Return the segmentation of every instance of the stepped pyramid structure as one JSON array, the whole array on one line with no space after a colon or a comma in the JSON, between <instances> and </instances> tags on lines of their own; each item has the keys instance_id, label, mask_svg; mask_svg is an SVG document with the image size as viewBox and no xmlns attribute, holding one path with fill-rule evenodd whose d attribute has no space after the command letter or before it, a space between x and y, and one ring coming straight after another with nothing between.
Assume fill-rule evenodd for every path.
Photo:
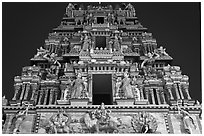
<instances>
[{"instance_id":1,"label":"stepped pyramid structure","mask_svg":"<svg viewBox=\"0 0 204 136\"><path fill-rule=\"evenodd\" d=\"M22 68L22 75L14 77L14 95L11 101L8 102L4 96L3 101L3 108L6 118L3 127L3 133L11 134L16 133L46 133L50 134L55 133L147 133L166 134L171 133L180 134L184 133L197 134L202 134L201 117L201 104L192 99L189 93L189 76L183 75L179 66L172 66L173 58L167 53L165 48L157 45L156 38L155 40L150 32L139 22L134 8L131 4L127 4L125 8L113 9L112 5L102 6L88 6L84 9L79 7L79 8L70 3L67 7L63 18L60 25L50 33L43 46L38 48L36 54L31 60L31 65Z\"/></svg>"}]
</instances>

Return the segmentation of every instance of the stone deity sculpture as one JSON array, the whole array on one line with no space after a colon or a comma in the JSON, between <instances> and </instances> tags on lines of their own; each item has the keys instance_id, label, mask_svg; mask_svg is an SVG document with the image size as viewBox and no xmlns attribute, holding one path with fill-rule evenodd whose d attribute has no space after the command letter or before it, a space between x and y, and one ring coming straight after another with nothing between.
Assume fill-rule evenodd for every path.
<instances>
[{"instance_id":1,"label":"stone deity sculpture","mask_svg":"<svg viewBox=\"0 0 204 136\"><path fill-rule=\"evenodd\" d=\"M67 16L69 17L73 17L73 11L75 8L73 4L71 3L70 2L66 9Z\"/></svg>"},{"instance_id":2,"label":"stone deity sculpture","mask_svg":"<svg viewBox=\"0 0 204 136\"><path fill-rule=\"evenodd\" d=\"M124 77L122 81L122 87L121 88L124 94L124 98L133 98L133 94L131 84L131 79L130 79L128 74L126 71L124 74Z\"/></svg>"},{"instance_id":3,"label":"stone deity sculpture","mask_svg":"<svg viewBox=\"0 0 204 136\"><path fill-rule=\"evenodd\" d=\"M82 92L84 89L85 88L84 81L82 78L81 73L78 73L77 78L72 84L73 84L73 91L71 97L72 98L81 98Z\"/></svg>"},{"instance_id":4,"label":"stone deity sculpture","mask_svg":"<svg viewBox=\"0 0 204 136\"><path fill-rule=\"evenodd\" d=\"M12 125L14 129L13 128L13 132L14 134L20 132L20 130L19 130L21 125L26 117L28 113L29 105L28 105L25 110L20 111L22 110L20 110L17 112L12 120Z\"/></svg>"},{"instance_id":5,"label":"stone deity sculpture","mask_svg":"<svg viewBox=\"0 0 204 136\"><path fill-rule=\"evenodd\" d=\"M92 45L90 37L86 34L85 34L83 46L83 50L86 51L89 49L90 49L91 43Z\"/></svg>"},{"instance_id":6,"label":"stone deity sculpture","mask_svg":"<svg viewBox=\"0 0 204 136\"><path fill-rule=\"evenodd\" d=\"M140 100L140 89L139 91L138 86L136 82L136 78L134 77L132 80L132 90L134 94L136 100Z\"/></svg>"},{"instance_id":7,"label":"stone deity sculpture","mask_svg":"<svg viewBox=\"0 0 204 136\"><path fill-rule=\"evenodd\" d=\"M125 9L130 11L127 13L128 18L129 17L133 17L136 16L135 10L133 6L132 4L131 6L130 2L126 7Z\"/></svg>"},{"instance_id":8,"label":"stone deity sculpture","mask_svg":"<svg viewBox=\"0 0 204 136\"><path fill-rule=\"evenodd\" d=\"M185 131L190 134L193 134L193 132L196 128L196 126L193 119L188 112L180 108L180 106L178 106L178 111L181 116L184 126Z\"/></svg>"},{"instance_id":9,"label":"stone deity sculpture","mask_svg":"<svg viewBox=\"0 0 204 136\"><path fill-rule=\"evenodd\" d=\"M69 96L69 92L71 92L71 82L72 82L70 78L69 78L67 82L67 86L65 90L64 91L64 95L63 100L68 100Z\"/></svg>"},{"instance_id":10,"label":"stone deity sculpture","mask_svg":"<svg viewBox=\"0 0 204 136\"><path fill-rule=\"evenodd\" d=\"M44 59L48 60L48 62L52 65L50 66L51 74L53 74L58 75L60 67L61 67L61 65L57 59L56 58L56 54L54 53L48 53L44 55L43 58L46 58Z\"/></svg>"},{"instance_id":11,"label":"stone deity sculpture","mask_svg":"<svg viewBox=\"0 0 204 136\"><path fill-rule=\"evenodd\" d=\"M50 133L69 133L69 124L71 120L70 116L69 116L63 112L62 108L58 113L57 115L54 115L51 117L49 122L51 127L52 132Z\"/></svg>"},{"instance_id":12,"label":"stone deity sculpture","mask_svg":"<svg viewBox=\"0 0 204 136\"><path fill-rule=\"evenodd\" d=\"M122 82L120 81L122 81L121 77L118 77L116 81L116 86L115 97L120 97L120 96L119 92L120 94L120 88L122 84Z\"/></svg>"},{"instance_id":13,"label":"stone deity sculpture","mask_svg":"<svg viewBox=\"0 0 204 136\"><path fill-rule=\"evenodd\" d=\"M114 43L113 44L113 48L117 51L121 50L120 49L120 40L121 40L119 36L117 35L115 35Z\"/></svg>"}]
</instances>

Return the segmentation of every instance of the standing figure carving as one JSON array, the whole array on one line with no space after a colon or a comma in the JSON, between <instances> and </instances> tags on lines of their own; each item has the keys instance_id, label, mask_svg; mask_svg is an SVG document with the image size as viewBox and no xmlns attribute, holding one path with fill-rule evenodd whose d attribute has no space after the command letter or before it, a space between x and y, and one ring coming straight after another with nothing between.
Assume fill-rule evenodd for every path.
<instances>
[{"instance_id":1,"label":"standing figure carving","mask_svg":"<svg viewBox=\"0 0 204 136\"><path fill-rule=\"evenodd\" d=\"M29 105L28 105L25 110L21 110L17 111L17 112L12 120L12 127L11 125L14 134L20 132L20 127L23 122L25 119L28 113Z\"/></svg>"},{"instance_id":2,"label":"standing figure carving","mask_svg":"<svg viewBox=\"0 0 204 136\"><path fill-rule=\"evenodd\" d=\"M120 42L121 38L117 35L115 35L114 39L115 37L113 45L114 50L119 51L120 49Z\"/></svg>"},{"instance_id":3,"label":"standing figure carving","mask_svg":"<svg viewBox=\"0 0 204 136\"><path fill-rule=\"evenodd\" d=\"M64 91L64 98L62 99L67 100L68 100L70 96L69 93L70 95L71 89L71 82L72 82L70 78L69 78L67 82L67 86L65 90Z\"/></svg>"},{"instance_id":4,"label":"standing figure carving","mask_svg":"<svg viewBox=\"0 0 204 136\"><path fill-rule=\"evenodd\" d=\"M90 47L92 43L90 37L86 34L85 34L83 46L83 51L88 51L86 50L90 49Z\"/></svg>"},{"instance_id":5,"label":"standing figure carving","mask_svg":"<svg viewBox=\"0 0 204 136\"><path fill-rule=\"evenodd\" d=\"M132 17L136 16L135 10L133 6L132 4L131 6L130 2L126 7L125 9L129 10L129 13L128 11L127 16Z\"/></svg>"},{"instance_id":6,"label":"standing figure carving","mask_svg":"<svg viewBox=\"0 0 204 136\"><path fill-rule=\"evenodd\" d=\"M131 79L130 79L128 74L126 71L124 74L124 77L122 81L122 88L121 88L124 94L124 98L133 98L133 95L131 83Z\"/></svg>"},{"instance_id":7,"label":"standing figure carving","mask_svg":"<svg viewBox=\"0 0 204 136\"><path fill-rule=\"evenodd\" d=\"M77 75L77 79L72 83L73 85L73 91L71 97L72 98L81 98L82 92L83 91L85 87L84 80L82 78L81 73L78 73Z\"/></svg>"},{"instance_id":8,"label":"standing figure carving","mask_svg":"<svg viewBox=\"0 0 204 136\"><path fill-rule=\"evenodd\" d=\"M116 87L115 91L116 89L115 93L115 97L120 97L121 96L120 92L121 94L120 88L122 84L122 80L121 77L117 77L116 83Z\"/></svg>"},{"instance_id":9,"label":"standing figure carving","mask_svg":"<svg viewBox=\"0 0 204 136\"><path fill-rule=\"evenodd\" d=\"M196 126L193 119L188 112L180 108L180 106L178 106L178 108L179 114L183 115L181 116L184 126L185 131L190 134L194 133L193 132L196 128Z\"/></svg>"},{"instance_id":10,"label":"standing figure carving","mask_svg":"<svg viewBox=\"0 0 204 136\"><path fill-rule=\"evenodd\" d=\"M73 15L73 11L75 8L75 6L71 3L69 3L66 9L67 16L70 17L75 17Z\"/></svg>"},{"instance_id":11,"label":"standing figure carving","mask_svg":"<svg viewBox=\"0 0 204 136\"><path fill-rule=\"evenodd\" d=\"M140 89L139 91L138 86L136 82L136 78L134 77L132 80L132 90L134 94L134 96L136 100L140 100Z\"/></svg>"},{"instance_id":12,"label":"standing figure carving","mask_svg":"<svg viewBox=\"0 0 204 136\"><path fill-rule=\"evenodd\" d=\"M87 78L86 77L82 77L82 79L84 82L83 81L84 85L84 89L83 89L81 97L83 98L87 98L89 93L88 91L88 87Z\"/></svg>"}]
</instances>

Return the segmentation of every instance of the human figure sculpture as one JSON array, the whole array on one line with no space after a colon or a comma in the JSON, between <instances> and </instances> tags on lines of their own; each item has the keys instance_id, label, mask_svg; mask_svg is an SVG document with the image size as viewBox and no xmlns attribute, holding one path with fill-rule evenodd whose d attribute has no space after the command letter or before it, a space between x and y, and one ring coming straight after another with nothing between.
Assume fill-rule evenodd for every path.
<instances>
[{"instance_id":1,"label":"human figure sculpture","mask_svg":"<svg viewBox=\"0 0 204 136\"><path fill-rule=\"evenodd\" d=\"M113 41L111 39L108 43L110 51L111 49L112 51L113 45Z\"/></svg>"},{"instance_id":2,"label":"human figure sculpture","mask_svg":"<svg viewBox=\"0 0 204 136\"><path fill-rule=\"evenodd\" d=\"M21 125L26 117L28 113L29 105L28 105L25 110L20 111L22 110L17 111L17 112L12 120L12 126L14 126L13 132L14 134L20 132L20 130L19 130Z\"/></svg>"},{"instance_id":3,"label":"human figure sculpture","mask_svg":"<svg viewBox=\"0 0 204 136\"><path fill-rule=\"evenodd\" d=\"M118 77L116 81L116 86L115 97L120 97L119 92L120 94L120 88L122 84L122 82L120 81L122 81L121 77Z\"/></svg>"},{"instance_id":4,"label":"human figure sculpture","mask_svg":"<svg viewBox=\"0 0 204 136\"><path fill-rule=\"evenodd\" d=\"M91 44L91 40L89 36L86 34L85 34L83 46L83 50L86 51L88 50L86 49L90 49Z\"/></svg>"},{"instance_id":5,"label":"human figure sculpture","mask_svg":"<svg viewBox=\"0 0 204 136\"><path fill-rule=\"evenodd\" d=\"M115 35L114 39L115 37L114 41L113 46L114 50L115 48L117 52L118 51L120 50L120 43L118 35Z\"/></svg>"},{"instance_id":6,"label":"human figure sculpture","mask_svg":"<svg viewBox=\"0 0 204 136\"><path fill-rule=\"evenodd\" d=\"M88 87L87 78L86 77L82 77L82 79L84 82L83 81L84 85L84 88L82 94L82 98L87 98L88 96Z\"/></svg>"},{"instance_id":7,"label":"human figure sculpture","mask_svg":"<svg viewBox=\"0 0 204 136\"><path fill-rule=\"evenodd\" d=\"M41 57L47 53L48 53L48 50L47 50L42 47L41 46L38 50L37 48L37 54L33 57Z\"/></svg>"},{"instance_id":8,"label":"human figure sculpture","mask_svg":"<svg viewBox=\"0 0 204 136\"><path fill-rule=\"evenodd\" d=\"M43 58L46 58L44 59L48 60L48 62L52 65L50 66L51 74L53 74L58 75L60 67L61 67L61 65L57 59L56 58L56 54L54 53L48 53L44 55Z\"/></svg>"},{"instance_id":9,"label":"human figure sculpture","mask_svg":"<svg viewBox=\"0 0 204 136\"><path fill-rule=\"evenodd\" d=\"M132 17L136 16L135 10L133 6L132 4L131 6L130 2L126 7L126 8L124 9L129 10L129 14L127 14L128 17Z\"/></svg>"},{"instance_id":10,"label":"human figure sculpture","mask_svg":"<svg viewBox=\"0 0 204 136\"><path fill-rule=\"evenodd\" d=\"M193 133L193 129L196 129L196 126L193 119L190 115L189 112L186 111L180 108L180 106L178 106L178 113L183 116L181 116L181 117L184 124L184 129L185 129L187 133L192 134Z\"/></svg>"},{"instance_id":11,"label":"human figure sculpture","mask_svg":"<svg viewBox=\"0 0 204 136\"><path fill-rule=\"evenodd\" d=\"M167 49L163 48L163 46L160 46L158 49L157 48L155 52L160 56L169 56L167 52L166 54L166 50Z\"/></svg>"},{"instance_id":12,"label":"human figure sculpture","mask_svg":"<svg viewBox=\"0 0 204 136\"><path fill-rule=\"evenodd\" d=\"M109 13L108 16L107 20L110 24L114 24L115 20L115 18L113 14Z\"/></svg>"},{"instance_id":13,"label":"human figure sculpture","mask_svg":"<svg viewBox=\"0 0 204 136\"><path fill-rule=\"evenodd\" d=\"M53 115L50 119L49 121L51 128L51 130L54 131L50 133L68 133L69 131L69 124L71 120L70 116L68 116L61 108L57 115Z\"/></svg>"},{"instance_id":14,"label":"human figure sculpture","mask_svg":"<svg viewBox=\"0 0 204 136\"><path fill-rule=\"evenodd\" d=\"M107 109L105 109L105 106L103 102L100 107L97 109L93 111L89 112L86 115L85 113L84 120L85 124L90 131L93 132L100 133L98 132L102 131L106 133L113 133L114 131L118 131L117 124L117 122L119 121L115 120L115 118L110 115L111 113L111 111Z\"/></svg>"},{"instance_id":15,"label":"human figure sculpture","mask_svg":"<svg viewBox=\"0 0 204 136\"><path fill-rule=\"evenodd\" d=\"M88 24L92 24L94 21L93 14L91 13L86 17L87 23Z\"/></svg>"},{"instance_id":16,"label":"human figure sculpture","mask_svg":"<svg viewBox=\"0 0 204 136\"><path fill-rule=\"evenodd\" d=\"M71 97L72 98L81 98L82 92L84 89L85 88L84 81L82 78L81 73L78 73L77 75L77 79L72 83L73 85L73 91Z\"/></svg>"},{"instance_id":17,"label":"human figure sculpture","mask_svg":"<svg viewBox=\"0 0 204 136\"><path fill-rule=\"evenodd\" d=\"M155 61L155 59L159 57L159 56L154 57L154 53L150 53L150 52L144 56L148 56L147 57L143 62L142 61L141 68L143 68L145 64L150 65Z\"/></svg>"},{"instance_id":18,"label":"human figure sculpture","mask_svg":"<svg viewBox=\"0 0 204 136\"><path fill-rule=\"evenodd\" d=\"M129 76L127 72L124 73L124 78L122 80L122 87L121 88L124 94L124 98L133 98L133 94L131 84L131 78L130 80Z\"/></svg>"},{"instance_id":19,"label":"human figure sculpture","mask_svg":"<svg viewBox=\"0 0 204 136\"><path fill-rule=\"evenodd\" d=\"M136 83L136 79L135 76L132 80L132 90L134 94L136 100L140 100L140 90L138 88L137 81Z\"/></svg>"},{"instance_id":20,"label":"human figure sculpture","mask_svg":"<svg viewBox=\"0 0 204 136\"><path fill-rule=\"evenodd\" d=\"M73 4L71 3L69 3L66 9L67 16L69 17L73 17L73 11L75 8Z\"/></svg>"}]
</instances>

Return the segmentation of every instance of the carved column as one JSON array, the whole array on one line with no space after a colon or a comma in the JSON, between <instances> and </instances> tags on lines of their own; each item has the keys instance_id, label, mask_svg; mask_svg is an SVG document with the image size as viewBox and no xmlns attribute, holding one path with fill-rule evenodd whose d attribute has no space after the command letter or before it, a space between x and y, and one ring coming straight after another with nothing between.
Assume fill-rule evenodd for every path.
<instances>
[{"instance_id":1,"label":"carved column","mask_svg":"<svg viewBox=\"0 0 204 136\"><path fill-rule=\"evenodd\" d=\"M14 96L12 99L13 100L17 100L17 94L19 93L21 86L21 84L15 84L14 87L15 91Z\"/></svg>"},{"instance_id":2,"label":"carved column","mask_svg":"<svg viewBox=\"0 0 204 136\"><path fill-rule=\"evenodd\" d=\"M156 93L159 106L161 104L160 95L160 90L158 89L156 89Z\"/></svg>"},{"instance_id":3,"label":"carved column","mask_svg":"<svg viewBox=\"0 0 204 136\"><path fill-rule=\"evenodd\" d=\"M175 82L173 85L176 93L177 99L180 99L180 96L178 91L177 84Z\"/></svg>"},{"instance_id":4,"label":"carved column","mask_svg":"<svg viewBox=\"0 0 204 136\"><path fill-rule=\"evenodd\" d=\"M30 84L27 84L26 87L24 98L24 100L27 100L28 95L30 88Z\"/></svg>"},{"instance_id":5,"label":"carved column","mask_svg":"<svg viewBox=\"0 0 204 136\"><path fill-rule=\"evenodd\" d=\"M92 102L92 81L93 83L92 79L92 75L88 75L90 78L88 82L89 82L88 85L89 87L88 88L89 92L88 93L90 99L91 97L90 101Z\"/></svg>"},{"instance_id":6,"label":"carved column","mask_svg":"<svg viewBox=\"0 0 204 136\"><path fill-rule=\"evenodd\" d=\"M55 98L54 103L56 106L57 102L58 90L55 90L55 94L54 92L55 96Z\"/></svg>"},{"instance_id":7,"label":"carved column","mask_svg":"<svg viewBox=\"0 0 204 136\"><path fill-rule=\"evenodd\" d=\"M39 105L41 105L41 102L44 91L42 90L40 90L39 99L37 103Z\"/></svg>"},{"instance_id":8,"label":"carved column","mask_svg":"<svg viewBox=\"0 0 204 136\"><path fill-rule=\"evenodd\" d=\"M21 90L20 100L24 99L23 98L24 92L26 88L26 84L24 83L22 86L22 92Z\"/></svg>"},{"instance_id":9,"label":"carved column","mask_svg":"<svg viewBox=\"0 0 204 136\"><path fill-rule=\"evenodd\" d=\"M155 104L155 99L153 89L151 87L150 91L152 98L152 104Z\"/></svg>"},{"instance_id":10,"label":"carved column","mask_svg":"<svg viewBox=\"0 0 204 136\"><path fill-rule=\"evenodd\" d=\"M183 93L180 82L178 85L181 96L181 99L184 99Z\"/></svg>"},{"instance_id":11,"label":"carved column","mask_svg":"<svg viewBox=\"0 0 204 136\"><path fill-rule=\"evenodd\" d=\"M32 90L32 94L30 100L34 100L35 95L38 88L38 87L37 83L33 83L31 84Z\"/></svg>"},{"instance_id":12,"label":"carved column","mask_svg":"<svg viewBox=\"0 0 204 136\"><path fill-rule=\"evenodd\" d=\"M50 105L52 105L53 97L54 93L54 89L51 89L50 91L49 104Z\"/></svg>"},{"instance_id":13,"label":"carved column","mask_svg":"<svg viewBox=\"0 0 204 136\"><path fill-rule=\"evenodd\" d=\"M145 88L145 94L148 101L149 101L149 92L148 88Z\"/></svg>"},{"instance_id":14,"label":"carved column","mask_svg":"<svg viewBox=\"0 0 204 136\"><path fill-rule=\"evenodd\" d=\"M65 96L64 92L65 94L66 84L62 84L64 83L60 84L61 95L60 100L64 100L64 94Z\"/></svg>"},{"instance_id":15,"label":"carved column","mask_svg":"<svg viewBox=\"0 0 204 136\"><path fill-rule=\"evenodd\" d=\"M46 88L44 91L45 95L43 105L46 105L47 101L48 93L49 90Z\"/></svg>"},{"instance_id":16,"label":"carved column","mask_svg":"<svg viewBox=\"0 0 204 136\"><path fill-rule=\"evenodd\" d=\"M166 87L168 91L168 92L170 95L170 100L173 100L174 98L171 90L172 86L170 85L166 85Z\"/></svg>"},{"instance_id":17,"label":"carved column","mask_svg":"<svg viewBox=\"0 0 204 136\"><path fill-rule=\"evenodd\" d=\"M187 99L191 99L191 97L189 93L188 87L190 87L186 84L182 87L184 87L184 91L185 91L187 95Z\"/></svg>"},{"instance_id":18,"label":"carved column","mask_svg":"<svg viewBox=\"0 0 204 136\"><path fill-rule=\"evenodd\" d=\"M143 87L141 84L139 87L141 100L144 100Z\"/></svg>"},{"instance_id":19,"label":"carved column","mask_svg":"<svg viewBox=\"0 0 204 136\"><path fill-rule=\"evenodd\" d=\"M164 97L164 92L161 88L160 93L161 91L161 96L163 100L163 104L166 104L165 95Z\"/></svg>"}]
</instances>

